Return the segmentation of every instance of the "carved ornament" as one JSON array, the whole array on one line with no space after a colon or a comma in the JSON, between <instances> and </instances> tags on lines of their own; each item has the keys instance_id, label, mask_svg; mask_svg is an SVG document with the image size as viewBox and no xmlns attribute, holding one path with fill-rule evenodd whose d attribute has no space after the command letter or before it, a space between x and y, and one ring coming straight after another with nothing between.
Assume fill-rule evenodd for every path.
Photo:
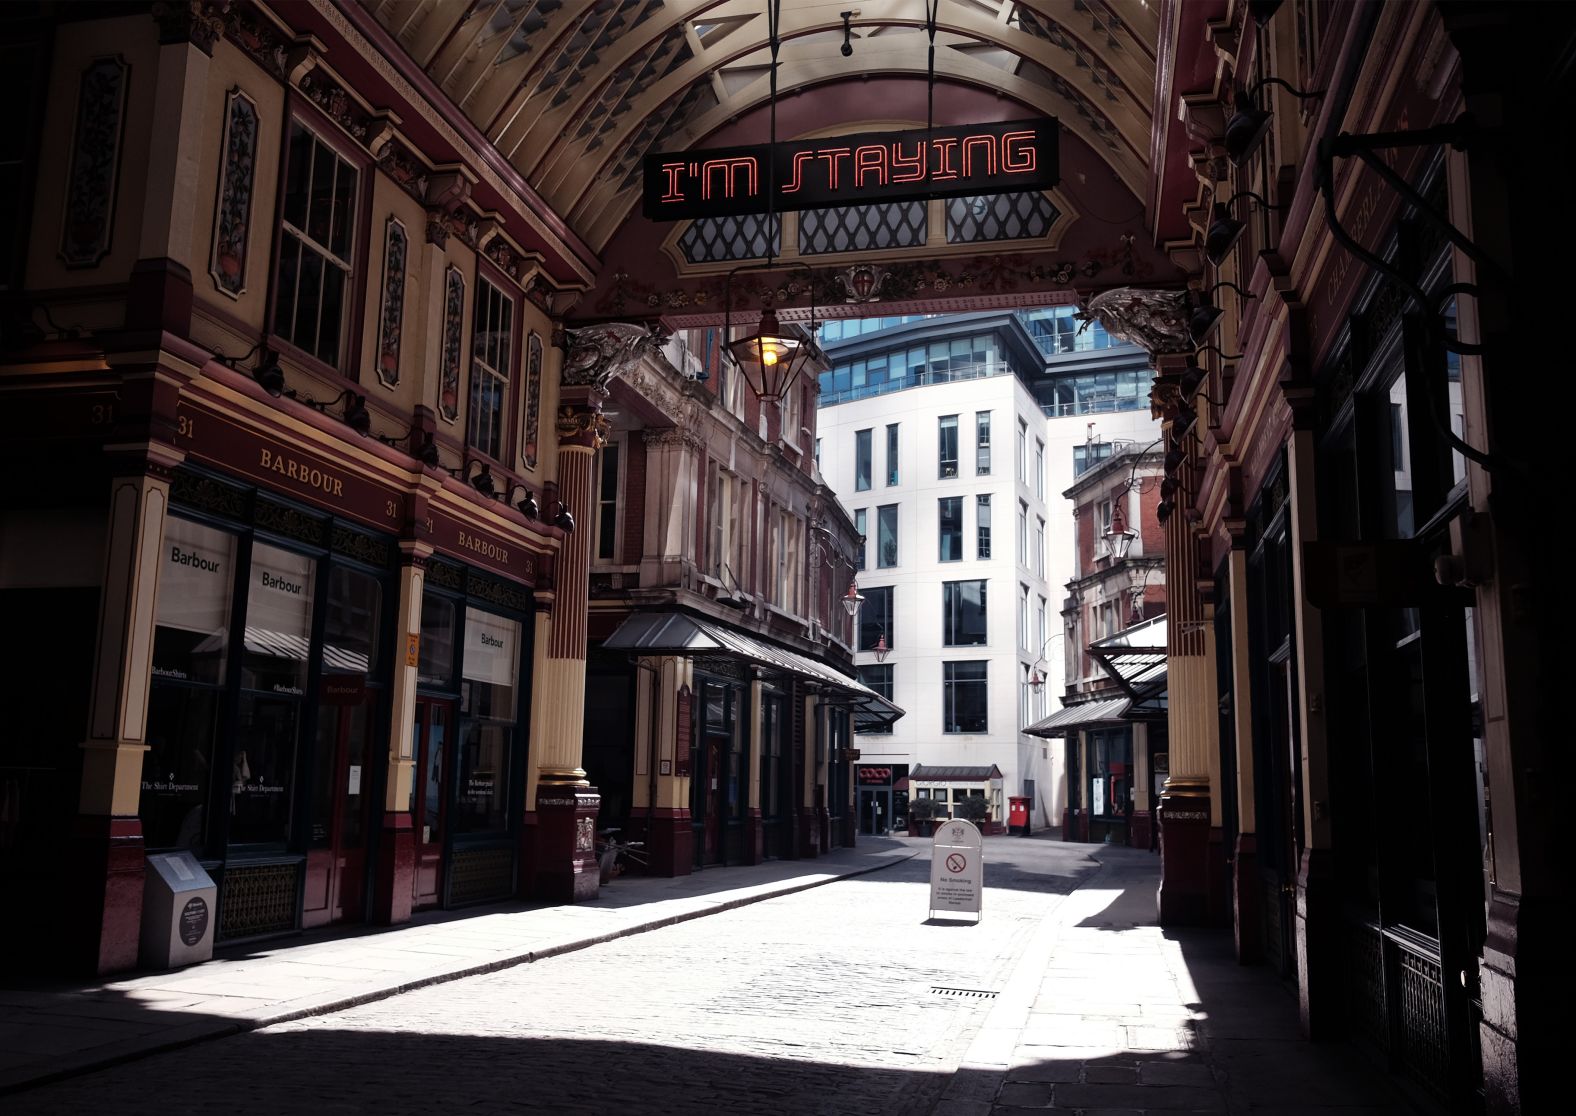
<instances>
[{"instance_id":1,"label":"carved ornament","mask_svg":"<svg viewBox=\"0 0 1576 1116\"><path fill-rule=\"evenodd\" d=\"M588 386L604 392L612 379L627 372L643 358L658 352L663 341L658 334L641 325L617 322L564 330L566 349L561 374L561 383L566 386Z\"/></svg>"}]
</instances>

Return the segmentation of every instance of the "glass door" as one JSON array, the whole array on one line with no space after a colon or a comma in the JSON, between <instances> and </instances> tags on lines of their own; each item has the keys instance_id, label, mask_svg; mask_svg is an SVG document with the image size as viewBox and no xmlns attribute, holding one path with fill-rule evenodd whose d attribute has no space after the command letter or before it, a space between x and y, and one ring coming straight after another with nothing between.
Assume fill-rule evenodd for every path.
<instances>
[{"instance_id":1,"label":"glass door","mask_svg":"<svg viewBox=\"0 0 1576 1116\"><path fill-rule=\"evenodd\" d=\"M448 751L452 735L454 704L449 700L417 698L414 732L416 762L410 804L415 840L413 905L418 908L438 906L441 894L441 875L446 816Z\"/></svg>"},{"instance_id":2,"label":"glass door","mask_svg":"<svg viewBox=\"0 0 1576 1116\"><path fill-rule=\"evenodd\" d=\"M308 923L354 921L364 918L366 883L366 838L371 794L367 736L370 714L365 689L354 705L323 705L319 707L311 843L308 858L307 915L317 906L316 918L307 918Z\"/></svg>"}]
</instances>

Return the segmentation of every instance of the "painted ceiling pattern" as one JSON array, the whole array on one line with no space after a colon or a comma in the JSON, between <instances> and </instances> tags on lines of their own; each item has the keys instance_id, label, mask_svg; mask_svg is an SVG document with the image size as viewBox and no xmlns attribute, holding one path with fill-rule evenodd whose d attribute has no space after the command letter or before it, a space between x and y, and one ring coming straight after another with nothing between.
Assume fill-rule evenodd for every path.
<instances>
[{"instance_id":1,"label":"painted ceiling pattern","mask_svg":"<svg viewBox=\"0 0 1576 1116\"><path fill-rule=\"evenodd\" d=\"M638 206L641 160L647 152L687 147L769 99L766 0L359 0L546 200L598 251ZM1001 91L1038 113L1056 116L1105 160L1138 198L1146 181L1158 30L1156 12L1142 0L938 0L937 79ZM779 94L878 72L924 76L926 68L925 0L860 0L850 26L851 57L841 55L848 0L783 0L778 73Z\"/></svg>"}]
</instances>

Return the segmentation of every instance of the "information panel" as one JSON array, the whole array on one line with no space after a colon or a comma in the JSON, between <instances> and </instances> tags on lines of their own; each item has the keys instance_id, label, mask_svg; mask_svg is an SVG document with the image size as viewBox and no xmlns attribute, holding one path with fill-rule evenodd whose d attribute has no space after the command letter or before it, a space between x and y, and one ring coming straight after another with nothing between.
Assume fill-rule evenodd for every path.
<instances>
[{"instance_id":1,"label":"information panel","mask_svg":"<svg viewBox=\"0 0 1576 1116\"><path fill-rule=\"evenodd\" d=\"M973 914L977 922L982 915L983 863L981 833L970 821L958 819L939 822L933 838L930 884L930 915Z\"/></svg>"},{"instance_id":2,"label":"information panel","mask_svg":"<svg viewBox=\"0 0 1576 1116\"><path fill-rule=\"evenodd\" d=\"M1049 189L1059 182L1058 121L1048 117L987 124L846 135L790 142L646 155L644 163L643 214L658 221L767 212L769 196L772 210L778 211L967 195L981 195Z\"/></svg>"}]
</instances>

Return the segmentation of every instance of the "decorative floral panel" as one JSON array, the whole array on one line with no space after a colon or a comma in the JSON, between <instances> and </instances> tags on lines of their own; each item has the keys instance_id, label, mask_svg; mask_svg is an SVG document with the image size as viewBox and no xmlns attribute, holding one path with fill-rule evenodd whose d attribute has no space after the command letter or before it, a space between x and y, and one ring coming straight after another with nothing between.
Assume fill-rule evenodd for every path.
<instances>
[{"instance_id":1,"label":"decorative floral panel","mask_svg":"<svg viewBox=\"0 0 1576 1116\"><path fill-rule=\"evenodd\" d=\"M88 65L81 78L62 233L60 255L67 267L91 267L99 263L109 250L114 214L120 143L122 138L129 69L124 59L118 56L97 58Z\"/></svg>"},{"instance_id":2,"label":"decorative floral panel","mask_svg":"<svg viewBox=\"0 0 1576 1116\"><path fill-rule=\"evenodd\" d=\"M219 291L237 298L245 291L245 274L258 133L258 113L254 102L237 87L228 94L222 165L220 174L210 272Z\"/></svg>"},{"instance_id":3,"label":"decorative floral panel","mask_svg":"<svg viewBox=\"0 0 1576 1116\"><path fill-rule=\"evenodd\" d=\"M408 239L404 225L392 216L387 220L384 265L384 278L377 351L377 376L384 385L392 388L398 384L400 375L399 360L406 272Z\"/></svg>"},{"instance_id":4,"label":"decorative floral panel","mask_svg":"<svg viewBox=\"0 0 1576 1116\"><path fill-rule=\"evenodd\" d=\"M450 423L457 421L462 347L462 331L465 296L465 279L457 267L449 266L446 277L444 326L442 341L438 412L441 418Z\"/></svg>"},{"instance_id":5,"label":"decorative floral panel","mask_svg":"<svg viewBox=\"0 0 1576 1116\"><path fill-rule=\"evenodd\" d=\"M522 443L522 456L525 467L533 471L537 468L539 457L538 446L543 354L543 344L539 335L533 331L528 336L527 344L525 405L526 409Z\"/></svg>"}]
</instances>

